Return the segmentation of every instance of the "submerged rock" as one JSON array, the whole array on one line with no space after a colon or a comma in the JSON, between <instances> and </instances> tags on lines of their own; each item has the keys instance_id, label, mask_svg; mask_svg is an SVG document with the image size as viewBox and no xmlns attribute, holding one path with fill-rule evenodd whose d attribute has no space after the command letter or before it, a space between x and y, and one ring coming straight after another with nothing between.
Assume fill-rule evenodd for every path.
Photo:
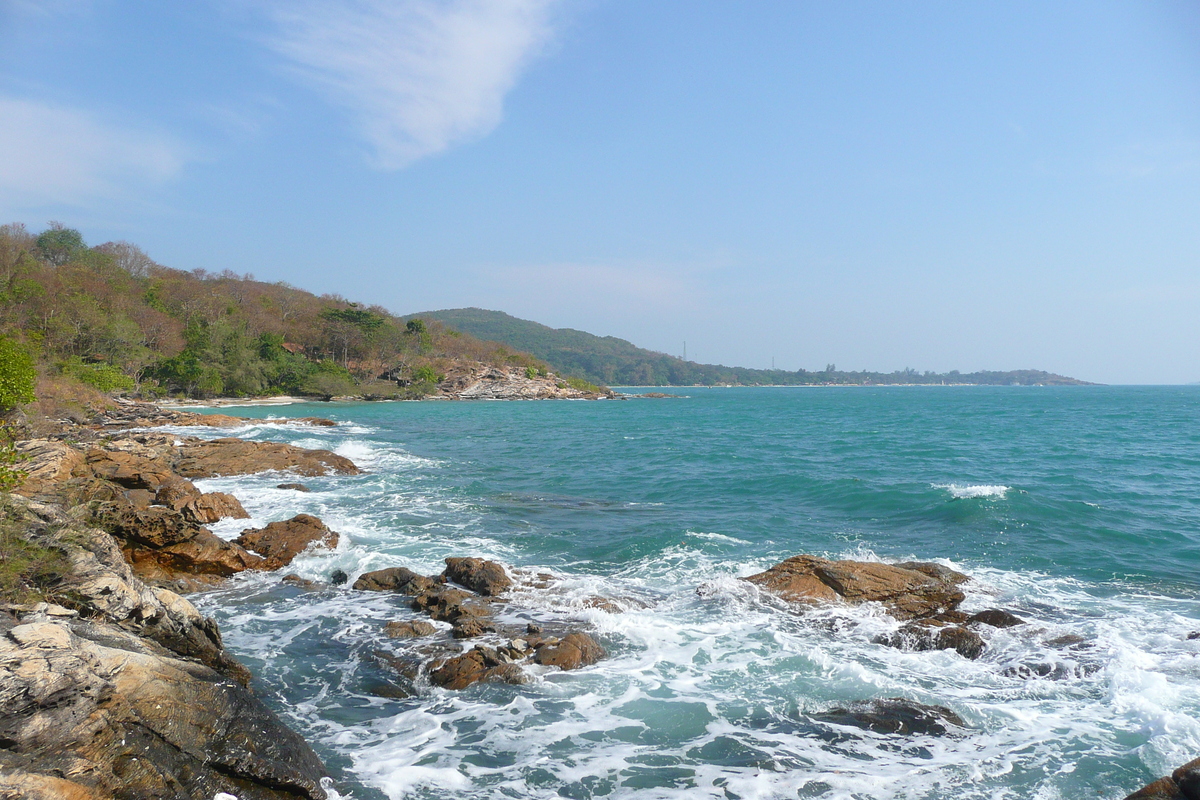
<instances>
[{"instance_id":1,"label":"submerged rock","mask_svg":"<svg viewBox=\"0 0 1200 800\"><path fill-rule=\"evenodd\" d=\"M284 483L276 486L277 489L298 491L304 493L310 493L311 489L300 483Z\"/></svg>"},{"instance_id":2,"label":"submerged rock","mask_svg":"<svg viewBox=\"0 0 1200 800\"><path fill-rule=\"evenodd\" d=\"M296 556L313 546L331 549L337 546L340 536L330 529L317 517L306 514L299 514L289 520L271 523L264 528L244 530L235 541L238 545L263 557L262 569L278 569L291 563Z\"/></svg>"},{"instance_id":3,"label":"submerged rock","mask_svg":"<svg viewBox=\"0 0 1200 800\"><path fill-rule=\"evenodd\" d=\"M745 580L765 588L786 600L803 603L842 602L853 604L879 601L892 616L902 620L925 618L955 610L966 596L956 587L967 580L967 576L936 564L920 562L906 562L904 566L846 560L836 561L813 556L799 555L788 559L761 573L749 576Z\"/></svg>"},{"instance_id":4,"label":"submerged rock","mask_svg":"<svg viewBox=\"0 0 1200 800\"><path fill-rule=\"evenodd\" d=\"M905 650L921 651L938 650L954 650L964 657L970 659L979 658L986 646L984 640L977 633L961 626L950 625L941 627L916 623L910 623L900 628L897 632L876 638L874 642Z\"/></svg>"},{"instance_id":5,"label":"submerged rock","mask_svg":"<svg viewBox=\"0 0 1200 800\"><path fill-rule=\"evenodd\" d=\"M901 698L890 698L860 702L812 715L814 719L827 723L856 727L883 734L926 735L944 735L950 732L949 726L965 728L967 724L956 714L944 706L928 705Z\"/></svg>"}]
</instances>

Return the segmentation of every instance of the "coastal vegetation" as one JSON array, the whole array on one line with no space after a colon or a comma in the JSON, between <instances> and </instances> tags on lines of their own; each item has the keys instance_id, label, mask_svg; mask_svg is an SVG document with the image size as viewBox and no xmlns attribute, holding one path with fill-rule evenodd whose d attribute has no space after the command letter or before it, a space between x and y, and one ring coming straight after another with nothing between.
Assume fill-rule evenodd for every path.
<instances>
[{"instance_id":1,"label":"coastal vegetation","mask_svg":"<svg viewBox=\"0 0 1200 800\"><path fill-rule=\"evenodd\" d=\"M696 363L679 357L638 347L627 341L613 336L602 337L574 329L557 329L500 312L474 308L460 308L419 313L416 317L438 321L476 337L501 342L545 360L556 371L580 376L591 382L609 385L689 386L694 385L882 385L915 384L1038 385L1082 384L1079 380L1038 370L992 371L938 373L908 369L888 373L838 370L832 363L819 370L755 369Z\"/></svg>"},{"instance_id":2,"label":"coastal vegetation","mask_svg":"<svg viewBox=\"0 0 1200 800\"><path fill-rule=\"evenodd\" d=\"M452 365L468 361L542 375L549 371L546 363L509 346L479 340L434 320L400 319L382 307L354 302L338 295L318 296L283 282L270 283L229 271L179 270L159 264L133 243L113 241L89 247L79 231L56 222L36 235L18 223L0 227L0 411L32 400L35 365L41 397L55 380L108 393L133 391L143 397L182 396L199 398L290 394L326 398L351 394L376 398L416 398L433 393Z\"/></svg>"}]
</instances>

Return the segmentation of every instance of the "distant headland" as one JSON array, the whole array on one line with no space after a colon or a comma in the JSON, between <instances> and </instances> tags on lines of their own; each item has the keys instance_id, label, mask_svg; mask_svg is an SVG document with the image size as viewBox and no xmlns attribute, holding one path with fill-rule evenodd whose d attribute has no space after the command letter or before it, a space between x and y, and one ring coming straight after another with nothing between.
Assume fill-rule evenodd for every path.
<instances>
[{"instance_id":1,"label":"distant headland","mask_svg":"<svg viewBox=\"0 0 1200 800\"><path fill-rule=\"evenodd\" d=\"M602 337L574 329L556 329L501 312L474 308L461 308L423 312L405 317L437 320L451 328L484 340L499 342L543 360L559 373L574 375L596 384L623 386L757 385L762 386L841 385L1096 385L1085 381L1040 370L1024 370L933 373L906 369L889 373L839 370L832 363L819 371L745 368L699 363L638 347L625 340L610 336Z\"/></svg>"}]
</instances>

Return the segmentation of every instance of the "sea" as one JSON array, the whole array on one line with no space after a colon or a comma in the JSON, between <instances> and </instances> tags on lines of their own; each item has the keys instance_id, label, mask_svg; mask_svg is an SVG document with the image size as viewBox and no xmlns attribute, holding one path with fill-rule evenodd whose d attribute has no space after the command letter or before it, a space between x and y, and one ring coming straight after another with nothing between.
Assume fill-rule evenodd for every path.
<instances>
[{"instance_id":1,"label":"sea","mask_svg":"<svg viewBox=\"0 0 1200 800\"><path fill-rule=\"evenodd\" d=\"M1119 798L1200 755L1200 635L1200 552L1200 387L955 387L673 388L680 398L586 401L325 403L220 410L258 418L320 415L340 422L332 428L250 423L238 430L179 429L182 434L243 437L330 449L357 462L363 475L308 478L276 473L198 481L202 490L233 492L253 517L211 526L221 537L308 512L342 534L334 551L304 553L286 570L315 581L396 566L434 575L450 556L477 556L549 578L541 589L523 591L506 613L510 623L566 624L592 632L609 657L583 670L532 669L527 685L480 684L458 692L433 687L421 675L406 688L389 664L418 644L385 636L386 622L419 618L402 595L354 591L347 585L303 589L272 573L245 574L191 600L219 622L227 648L252 669L260 696L317 750L333 776L331 796L361 800L548 798L914 800ZM963 610L1004 609L1027 621L1018 627L984 630L988 648L974 661L950 651L908 652L875 642L900 624L872 605L797 609L739 579L799 553L866 561L932 560L970 575ZM933 733L899 734L856 727L829 714L890 697L944 707L962 721ZM275 488L296 479L311 493Z\"/></svg>"}]
</instances>

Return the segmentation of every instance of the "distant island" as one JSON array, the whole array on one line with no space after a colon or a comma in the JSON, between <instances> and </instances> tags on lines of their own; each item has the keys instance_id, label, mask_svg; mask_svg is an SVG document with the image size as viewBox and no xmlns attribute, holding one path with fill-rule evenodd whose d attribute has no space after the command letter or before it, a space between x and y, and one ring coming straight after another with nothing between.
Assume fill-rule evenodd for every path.
<instances>
[{"instance_id":1,"label":"distant island","mask_svg":"<svg viewBox=\"0 0 1200 800\"><path fill-rule=\"evenodd\" d=\"M424 312L409 315L403 319L431 319L480 339L499 342L542 360L558 373L575 375L596 384L621 386L806 385L1095 385L1073 378L1038 370L987 371L938 373L908 369L889 373L839 370L831 363L820 371L745 368L696 363L679 357L638 347L627 341L613 336L602 337L574 329L556 329L501 312L475 308L459 308Z\"/></svg>"}]
</instances>

